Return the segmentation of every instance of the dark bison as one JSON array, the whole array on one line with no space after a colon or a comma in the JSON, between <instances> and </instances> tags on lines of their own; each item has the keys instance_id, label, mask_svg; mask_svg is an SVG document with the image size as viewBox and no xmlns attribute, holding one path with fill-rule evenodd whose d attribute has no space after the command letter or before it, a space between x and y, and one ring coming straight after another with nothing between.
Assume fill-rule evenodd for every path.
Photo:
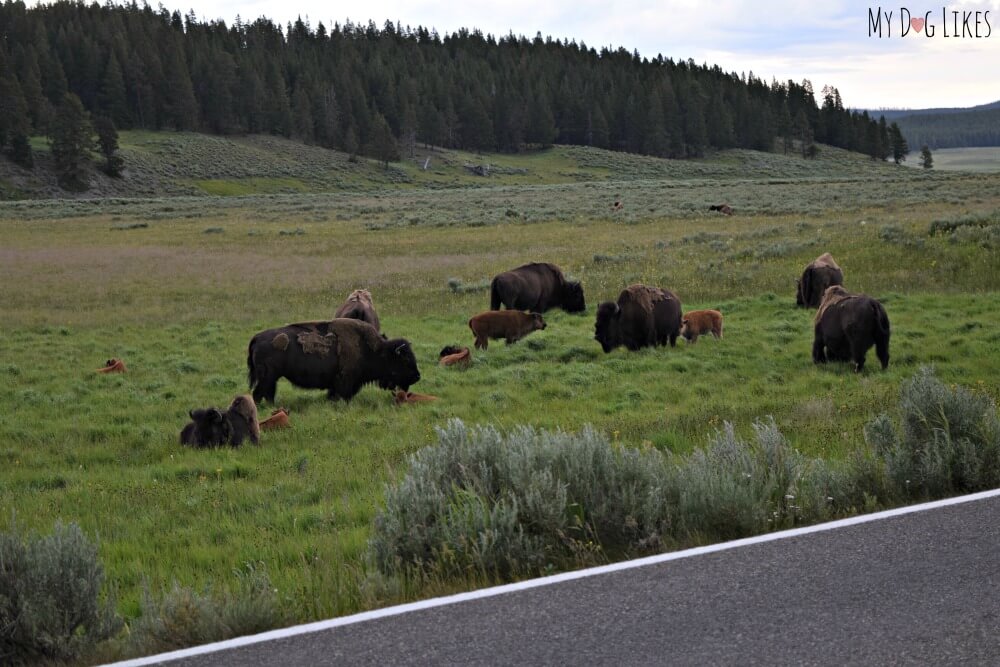
<instances>
[{"instance_id":1,"label":"dark bison","mask_svg":"<svg viewBox=\"0 0 1000 667\"><path fill-rule=\"evenodd\" d=\"M255 444L259 444L259 431L256 406L249 395L239 395L233 400L228 409L224 412L214 407L192 410L188 413L192 420L181 430L180 443L196 447L207 447L228 444L234 447L242 445L244 439L248 438Z\"/></svg>"},{"instance_id":2,"label":"dark bison","mask_svg":"<svg viewBox=\"0 0 1000 667\"><path fill-rule=\"evenodd\" d=\"M843 272L828 251L806 266L801 277L797 282L796 305L803 307L814 308L820 305L826 289L831 285L843 285Z\"/></svg>"},{"instance_id":3,"label":"dark bison","mask_svg":"<svg viewBox=\"0 0 1000 667\"><path fill-rule=\"evenodd\" d=\"M731 206L727 204L717 204L715 205L710 205L709 210L712 211L717 211L725 215L730 216L733 214L733 210Z\"/></svg>"},{"instance_id":4,"label":"dark bison","mask_svg":"<svg viewBox=\"0 0 1000 667\"><path fill-rule=\"evenodd\" d=\"M487 350L489 339L505 339L506 344L514 343L536 330L543 330L547 327L544 319L540 313L529 313L513 310L504 311L488 311L477 315L470 319L468 324L475 337L475 348Z\"/></svg>"},{"instance_id":5,"label":"dark bison","mask_svg":"<svg viewBox=\"0 0 1000 667\"><path fill-rule=\"evenodd\" d=\"M668 290L637 284L627 288L620 293L617 302L603 302L598 306L595 327L595 337L606 354L622 345L633 351L644 347L670 344L674 347L681 328L681 303L675 294Z\"/></svg>"},{"instance_id":6,"label":"dark bison","mask_svg":"<svg viewBox=\"0 0 1000 667\"><path fill-rule=\"evenodd\" d=\"M278 379L284 377L297 387L326 390L329 398L350 401L365 384L375 382L384 389L407 389L421 379L410 343L404 339L386 340L369 324L354 319L340 318L334 320L292 324L258 333L251 339L248 350L248 378L254 400L267 399L273 403Z\"/></svg>"},{"instance_id":7,"label":"dark bison","mask_svg":"<svg viewBox=\"0 0 1000 667\"><path fill-rule=\"evenodd\" d=\"M585 311L585 302L582 286L577 282L567 281L559 267L549 263L529 263L512 270L496 275L491 282L491 310L499 310L503 304L507 309L542 313L552 308L559 307L570 313Z\"/></svg>"},{"instance_id":8,"label":"dark bison","mask_svg":"<svg viewBox=\"0 0 1000 667\"><path fill-rule=\"evenodd\" d=\"M345 318L356 319L370 324L379 332L381 332L379 319L376 311L374 307L371 295L369 291L365 289L356 289L347 298L345 302L335 311L334 318Z\"/></svg>"},{"instance_id":9,"label":"dark bison","mask_svg":"<svg viewBox=\"0 0 1000 667\"><path fill-rule=\"evenodd\" d=\"M815 319L813 354L814 363L825 363L829 361L853 361L856 373L863 370L867 351L874 345L883 370L889 366L889 355L890 324L885 310L880 302L866 295L849 293L837 284L827 289Z\"/></svg>"}]
</instances>

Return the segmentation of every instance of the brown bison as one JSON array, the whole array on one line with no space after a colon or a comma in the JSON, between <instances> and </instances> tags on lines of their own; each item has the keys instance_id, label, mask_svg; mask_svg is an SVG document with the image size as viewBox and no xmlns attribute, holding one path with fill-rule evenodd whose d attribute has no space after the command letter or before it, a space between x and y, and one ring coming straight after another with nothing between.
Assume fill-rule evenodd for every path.
<instances>
[{"instance_id":1,"label":"brown bison","mask_svg":"<svg viewBox=\"0 0 1000 667\"><path fill-rule=\"evenodd\" d=\"M249 395L239 395L233 400L228 409L224 412L214 407L192 410L188 413L192 420L182 430L180 436L181 444L199 447L207 447L228 444L234 447L241 446L245 438L249 438L255 444L259 444L259 429L256 406Z\"/></svg>"},{"instance_id":2,"label":"brown bison","mask_svg":"<svg viewBox=\"0 0 1000 667\"><path fill-rule=\"evenodd\" d=\"M546 324L541 314L537 313L528 313L515 310L487 311L479 314L470 319L468 324L474 335L476 348L486 350L488 346L489 339L505 339L506 344L511 344L523 338L534 331L546 329Z\"/></svg>"},{"instance_id":3,"label":"brown bison","mask_svg":"<svg viewBox=\"0 0 1000 667\"><path fill-rule=\"evenodd\" d=\"M496 275L491 282L491 310L499 310L502 305L511 310L528 311L541 313L558 306L569 313L585 311L585 301L582 287L579 282L567 281L559 267L549 263L529 263L512 270Z\"/></svg>"},{"instance_id":4,"label":"brown bison","mask_svg":"<svg viewBox=\"0 0 1000 667\"><path fill-rule=\"evenodd\" d=\"M350 401L365 384L375 382L384 389L407 389L421 379L409 341L402 339L385 340L370 324L353 319L340 318L329 321L297 323L257 333L250 342L248 349L248 379L254 399L274 401L278 379L284 377L297 386L310 389L326 389L329 398Z\"/></svg>"},{"instance_id":5,"label":"brown bison","mask_svg":"<svg viewBox=\"0 0 1000 667\"><path fill-rule=\"evenodd\" d=\"M118 373L126 373L127 369L123 361L117 358L113 358L106 361L104 366L101 368L96 370L97 373L105 374Z\"/></svg>"},{"instance_id":6,"label":"brown bison","mask_svg":"<svg viewBox=\"0 0 1000 667\"><path fill-rule=\"evenodd\" d=\"M617 302L603 302L598 306L595 327L595 337L606 354L621 345L632 351L645 347L669 344L674 347L681 328L681 303L675 294L668 290L637 284L627 288L620 293Z\"/></svg>"},{"instance_id":7,"label":"brown bison","mask_svg":"<svg viewBox=\"0 0 1000 667\"><path fill-rule=\"evenodd\" d=\"M727 204L717 204L715 205L710 205L709 210L712 211L717 211L725 215L730 216L733 214L733 210L731 206Z\"/></svg>"},{"instance_id":8,"label":"brown bison","mask_svg":"<svg viewBox=\"0 0 1000 667\"><path fill-rule=\"evenodd\" d=\"M436 396L415 393L413 392L401 390L395 391L393 400L395 405L399 405L413 403L431 402L437 400Z\"/></svg>"},{"instance_id":9,"label":"brown bison","mask_svg":"<svg viewBox=\"0 0 1000 667\"><path fill-rule=\"evenodd\" d=\"M721 312L717 310L695 310L683 315L680 335L687 341L693 344L697 342L698 336L710 333L717 339L721 339L723 332L723 321Z\"/></svg>"},{"instance_id":10,"label":"brown bison","mask_svg":"<svg viewBox=\"0 0 1000 667\"><path fill-rule=\"evenodd\" d=\"M258 423L260 430L272 430L292 427L289 420L289 409L281 407L274 410L268 418Z\"/></svg>"},{"instance_id":11,"label":"brown bison","mask_svg":"<svg viewBox=\"0 0 1000 667\"><path fill-rule=\"evenodd\" d=\"M371 295L369 291L365 289L356 289L350 294L342 305L335 311L334 318L345 318L356 319L370 324L379 332L381 332L379 319L373 304Z\"/></svg>"},{"instance_id":12,"label":"brown bison","mask_svg":"<svg viewBox=\"0 0 1000 667\"><path fill-rule=\"evenodd\" d=\"M883 370L889 366L889 355L890 324L885 310L880 302L864 294L851 294L837 284L826 290L815 319L813 354L814 363L818 364L830 361L853 361L856 373L863 370L867 351L874 345Z\"/></svg>"},{"instance_id":13,"label":"brown bison","mask_svg":"<svg viewBox=\"0 0 1000 667\"><path fill-rule=\"evenodd\" d=\"M797 282L796 306L812 308L819 306L823 298L825 290L831 285L843 285L843 273L829 252L823 254L806 266L801 277Z\"/></svg>"},{"instance_id":14,"label":"brown bison","mask_svg":"<svg viewBox=\"0 0 1000 667\"><path fill-rule=\"evenodd\" d=\"M461 368L466 368L472 363L471 352L468 347L447 346L441 350L439 357L439 364L444 367L453 366Z\"/></svg>"}]
</instances>

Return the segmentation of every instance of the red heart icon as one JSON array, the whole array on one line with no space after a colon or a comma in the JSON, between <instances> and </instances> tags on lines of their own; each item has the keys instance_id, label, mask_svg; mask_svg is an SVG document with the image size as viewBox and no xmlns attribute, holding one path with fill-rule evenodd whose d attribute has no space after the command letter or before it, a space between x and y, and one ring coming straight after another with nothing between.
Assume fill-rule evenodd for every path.
<instances>
[{"instance_id":1,"label":"red heart icon","mask_svg":"<svg viewBox=\"0 0 1000 667\"><path fill-rule=\"evenodd\" d=\"M922 31L925 23L925 18L911 18L911 25L918 33Z\"/></svg>"}]
</instances>

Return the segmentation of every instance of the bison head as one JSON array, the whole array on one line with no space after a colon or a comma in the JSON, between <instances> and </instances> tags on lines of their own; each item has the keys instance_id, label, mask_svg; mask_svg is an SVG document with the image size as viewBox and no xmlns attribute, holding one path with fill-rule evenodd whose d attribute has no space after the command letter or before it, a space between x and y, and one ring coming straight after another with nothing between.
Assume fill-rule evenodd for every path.
<instances>
[{"instance_id":1,"label":"bison head","mask_svg":"<svg viewBox=\"0 0 1000 667\"><path fill-rule=\"evenodd\" d=\"M567 282L564 287L563 291L562 308L566 311L572 313L585 311L586 307L582 285L578 282Z\"/></svg>"},{"instance_id":2,"label":"bison head","mask_svg":"<svg viewBox=\"0 0 1000 667\"><path fill-rule=\"evenodd\" d=\"M620 344L619 333L621 310L617 303L611 302L603 302L598 306L595 327L595 338L601 345L604 352L609 353Z\"/></svg>"},{"instance_id":3,"label":"bison head","mask_svg":"<svg viewBox=\"0 0 1000 667\"><path fill-rule=\"evenodd\" d=\"M386 389L401 389L406 391L420 380L420 374L418 370L416 360L409 342L403 339L384 341L383 348L386 363L384 367L382 376L378 382L380 387Z\"/></svg>"},{"instance_id":4,"label":"bison head","mask_svg":"<svg viewBox=\"0 0 1000 667\"><path fill-rule=\"evenodd\" d=\"M532 318L532 330L544 330L547 326L542 315L539 313L531 312L530 315Z\"/></svg>"},{"instance_id":5,"label":"bison head","mask_svg":"<svg viewBox=\"0 0 1000 667\"><path fill-rule=\"evenodd\" d=\"M212 407L204 409L193 409L188 413L194 423L198 440L205 444L222 444L228 439L230 432L230 424L224 417L223 413L217 408Z\"/></svg>"}]
</instances>

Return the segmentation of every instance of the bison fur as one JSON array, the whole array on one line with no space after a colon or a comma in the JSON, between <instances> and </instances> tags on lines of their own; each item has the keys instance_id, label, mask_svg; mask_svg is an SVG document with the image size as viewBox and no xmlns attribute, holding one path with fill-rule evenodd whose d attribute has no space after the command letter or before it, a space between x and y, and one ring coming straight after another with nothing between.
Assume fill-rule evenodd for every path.
<instances>
[{"instance_id":1,"label":"bison fur","mask_svg":"<svg viewBox=\"0 0 1000 667\"><path fill-rule=\"evenodd\" d=\"M890 323L886 311L880 302L868 295L847 293L841 286L832 286L827 289L814 322L813 362L817 364L833 361L852 361L856 372L862 372L867 352L873 345L883 370L889 366Z\"/></svg>"},{"instance_id":2,"label":"bison fur","mask_svg":"<svg viewBox=\"0 0 1000 667\"><path fill-rule=\"evenodd\" d=\"M371 324L377 331L381 332L379 319L372 300L371 293L365 289L356 289L348 296L346 300L335 312L334 318L345 318L356 319Z\"/></svg>"},{"instance_id":3,"label":"bison fur","mask_svg":"<svg viewBox=\"0 0 1000 667\"><path fill-rule=\"evenodd\" d=\"M829 252L820 256L804 268L801 278L797 282L796 305L802 307L815 308L819 306L823 298L826 289L831 285L843 285L843 271L837 264Z\"/></svg>"},{"instance_id":4,"label":"bison fur","mask_svg":"<svg viewBox=\"0 0 1000 667\"><path fill-rule=\"evenodd\" d=\"M582 287L579 282L568 281L559 267L549 263L529 263L512 270L496 275L491 282L491 310L498 310L503 306L510 310L527 311L542 313L550 309L558 307L570 313L585 311L586 306Z\"/></svg>"},{"instance_id":5,"label":"bison fur","mask_svg":"<svg viewBox=\"0 0 1000 667\"><path fill-rule=\"evenodd\" d=\"M717 310L696 310L683 314L680 335L687 341L692 344L696 343L699 336L710 333L717 339L721 339L723 332L723 320L721 312Z\"/></svg>"},{"instance_id":6,"label":"bison fur","mask_svg":"<svg viewBox=\"0 0 1000 667\"><path fill-rule=\"evenodd\" d=\"M511 344L523 338L534 331L546 329L546 324L541 314L537 313L529 313L513 310L483 312L470 319L468 324L475 337L475 348L487 350L489 339L505 339L506 344Z\"/></svg>"},{"instance_id":7,"label":"bison fur","mask_svg":"<svg viewBox=\"0 0 1000 667\"><path fill-rule=\"evenodd\" d=\"M595 327L595 337L606 354L621 345L632 351L645 347L669 344L674 347L681 328L681 303L675 294L668 290L637 284L629 287L621 292L616 302L603 302L598 306Z\"/></svg>"},{"instance_id":8,"label":"bison fur","mask_svg":"<svg viewBox=\"0 0 1000 667\"><path fill-rule=\"evenodd\" d=\"M255 401L274 401L278 379L285 378L298 387L310 389L325 389L330 399L351 400L365 384L374 383L385 389L407 389L421 379L410 343L403 338L386 340L369 324L355 319L339 318L329 321L296 323L258 333L251 340L248 347L248 381ZM281 349L272 343L283 333L288 345Z\"/></svg>"}]
</instances>

